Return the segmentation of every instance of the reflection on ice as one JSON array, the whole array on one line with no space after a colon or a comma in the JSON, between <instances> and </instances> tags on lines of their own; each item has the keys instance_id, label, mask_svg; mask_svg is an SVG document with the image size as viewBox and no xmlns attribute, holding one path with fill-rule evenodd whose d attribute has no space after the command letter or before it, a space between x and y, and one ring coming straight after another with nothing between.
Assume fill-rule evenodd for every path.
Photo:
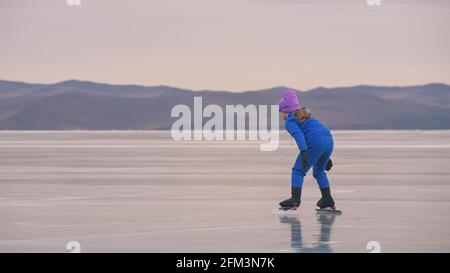
<instances>
[{"instance_id":1,"label":"reflection on ice","mask_svg":"<svg viewBox=\"0 0 450 273\"><path fill-rule=\"evenodd\" d=\"M285 224L290 224L291 228L291 246L294 252L303 253L311 253L315 252L326 253L330 253L334 251L330 246L330 241L332 226L338 214L317 214L316 219L320 226L318 238L319 238L317 242L315 242L310 246L303 241L302 232L302 227L301 222L299 216L291 215L285 215L279 216L280 223Z\"/></svg>"}]
</instances>

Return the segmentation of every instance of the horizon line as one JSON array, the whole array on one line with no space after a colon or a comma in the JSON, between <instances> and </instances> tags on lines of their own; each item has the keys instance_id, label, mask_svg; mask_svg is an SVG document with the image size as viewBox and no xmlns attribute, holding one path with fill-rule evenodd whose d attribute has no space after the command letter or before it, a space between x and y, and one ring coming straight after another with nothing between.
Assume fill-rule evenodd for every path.
<instances>
[{"instance_id":1,"label":"horizon line","mask_svg":"<svg viewBox=\"0 0 450 273\"><path fill-rule=\"evenodd\" d=\"M0 82L5 82L22 84L33 85L54 85L66 83L70 82L89 83L94 84L116 86L132 86L150 88L163 87L182 90L194 92L219 92L240 93L253 92L264 91L272 89L280 88L284 88L287 90L292 90L300 92L309 92L320 89L330 89L343 88L364 87L387 88L401 88L416 87L432 85L441 85L450 86L450 83L440 82L431 82L419 84L401 85L389 85L367 84L359 83L361 84L347 85L340 85L331 87L327 86L319 86L309 89L305 90L289 87L290 86L281 85L258 89L244 90L235 91L216 89L193 89L174 86L164 84L148 85L143 84L123 83L111 83L99 81L72 79L49 83L44 83L28 82L20 80L10 80L0 79Z\"/></svg>"}]
</instances>

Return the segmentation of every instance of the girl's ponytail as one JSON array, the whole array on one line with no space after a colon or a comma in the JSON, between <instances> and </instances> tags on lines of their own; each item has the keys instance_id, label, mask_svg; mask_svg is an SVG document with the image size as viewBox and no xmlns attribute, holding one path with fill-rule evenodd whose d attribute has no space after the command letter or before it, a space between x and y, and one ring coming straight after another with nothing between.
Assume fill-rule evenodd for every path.
<instances>
[{"instance_id":1,"label":"girl's ponytail","mask_svg":"<svg viewBox=\"0 0 450 273\"><path fill-rule=\"evenodd\" d=\"M294 116L298 118L301 121L299 122L303 122L308 119L311 118L311 113L307 108L303 107L304 108L299 109L294 112Z\"/></svg>"}]
</instances>

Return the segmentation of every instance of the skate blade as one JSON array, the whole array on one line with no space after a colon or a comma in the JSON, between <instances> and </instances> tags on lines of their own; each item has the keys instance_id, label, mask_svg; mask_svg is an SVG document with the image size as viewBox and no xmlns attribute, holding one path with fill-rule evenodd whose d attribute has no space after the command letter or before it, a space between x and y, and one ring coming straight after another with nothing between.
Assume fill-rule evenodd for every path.
<instances>
[{"instance_id":1,"label":"skate blade","mask_svg":"<svg viewBox=\"0 0 450 273\"><path fill-rule=\"evenodd\" d=\"M298 207L291 207L285 208L287 207L282 208L284 207L279 207L278 210L283 211L294 211L298 209Z\"/></svg>"},{"instance_id":2,"label":"skate blade","mask_svg":"<svg viewBox=\"0 0 450 273\"><path fill-rule=\"evenodd\" d=\"M282 215L298 215L298 210L294 210L290 209L291 210L285 210L278 208L274 208L272 211L273 214Z\"/></svg>"},{"instance_id":3,"label":"skate blade","mask_svg":"<svg viewBox=\"0 0 450 273\"><path fill-rule=\"evenodd\" d=\"M323 213L338 214L342 214L342 211L340 209L336 208L331 208L327 207L329 208L316 208L316 212L319 213Z\"/></svg>"}]
</instances>

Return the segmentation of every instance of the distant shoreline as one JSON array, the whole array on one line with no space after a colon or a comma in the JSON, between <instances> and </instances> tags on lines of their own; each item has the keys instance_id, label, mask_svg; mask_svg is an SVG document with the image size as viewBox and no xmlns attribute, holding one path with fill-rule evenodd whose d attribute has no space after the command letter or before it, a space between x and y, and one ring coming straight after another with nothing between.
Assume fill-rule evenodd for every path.
<instances>
[{"instance_id":1,"label":"distant shoreline","mask_svg":"<svg viewBox=\"0 0 450 273\"><path fill-rule=\"evenodd\" d=\"M160 133L165 132L170 133L170 130L164 129L158 130L148 129L150 130L139 129L137 130L0 130L0 133L6 133L10 132L19 133L76 133L126 133L139 132L152 133L152 132L156 133ZM349 132L356 133L364 133L368 132L375 133L385 133L408 132L423 132L427 133L438 132L450 132L450 129L394 129L396 130L388 129L331 129L332 132L341 133ZM284 133L284 130L279 130L279 133Z\"/></svg>"},{"instance_id":2,"label":"distant shoreline","mask_svg":"<svg viewBox=\"0 0 450 273\"><path fill-rule=\"evenodd\" d=\"M4 81L0 81L0 130L155 130L169 130L180 116L172 115L172 110L178 106L189 109L190 113L202 113L203 122L210 120L211 116L205 115L201 109L197 112L196 101L201 101L200 105L205 109L210 105L223 110L230 106L252 106L261 110L260 106L277 105L281 95L288 89L295 90L284 86L238 93L227 91L196 91L165 86L112 85L72 80L49 85L37 85ZM342 130L450 130L450 86L445 84L431 83L426 85L401 87L359 85L350 87L318 88L305 92L299 93L300 104L311 110L312 114L329 128ZM271 107L267 122L271 120L274 115Z\"/></svg>"}]
</instances>

